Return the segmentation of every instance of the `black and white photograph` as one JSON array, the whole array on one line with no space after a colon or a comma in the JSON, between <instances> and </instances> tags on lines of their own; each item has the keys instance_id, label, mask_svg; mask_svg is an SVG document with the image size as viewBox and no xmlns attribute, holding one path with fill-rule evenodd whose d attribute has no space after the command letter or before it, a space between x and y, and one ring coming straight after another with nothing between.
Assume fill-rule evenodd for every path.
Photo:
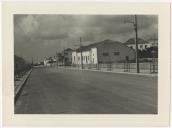
<instances>
[{"instance_id":1,"label":"black and white photograph","mask_svg":"<svg viewBox=\"0 0 172 128\"><path fill-rule=\"evenodd\" d=\"M158 15L133 14L117 15L118 14L110 15L88 15L84 14L80 15L72 14L13 14L14 42L14 113L17 114L151 114L158 115L158 51L159 47L158 32Z\"/></svg>"},{"instance_id":2,"label":"black and white photograph","mask_svg":"<svg viewBox=\"0 0 172 128\"><path fill-rule=\"evenodd\" d=\"M169 126L170 121L171 93L171 66L170 17L170 7L168 3L135 3L85 2L4 2L2 6L2 50L2 75L2 88L3 126L12 127L56 127L71 126L100 127L104 126L111 127L164 127Z\"/></svg>"}]
</instances>

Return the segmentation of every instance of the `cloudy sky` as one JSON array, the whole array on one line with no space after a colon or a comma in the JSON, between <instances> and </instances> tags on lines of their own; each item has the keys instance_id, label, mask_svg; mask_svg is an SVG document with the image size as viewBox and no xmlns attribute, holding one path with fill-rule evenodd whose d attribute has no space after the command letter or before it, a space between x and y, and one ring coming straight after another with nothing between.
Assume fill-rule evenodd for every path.
<instances>
[{"instance_id":1,"label":"cloudy sky","mask_svg":"<svg viewBox=\"0 0 172 128\"><path fill-rule=\"evenodd\" d=\"M107 39L109 39L122 42L122 43L126 41L130 38L134 37L133 24L124 23L124 21L133 21L133 15L32 15L14 15L14 40L15 54L24 58L30 62L33 56L34 61L40 61L46 57L55 56L56 52L60 52L62 49L70 47L71 48L75 48L79 47L79 38L82 37L83 42L81 44L86 45ZM153 37L155 33L158 36L158 17L153 15L138 15L138 36L146 40Z\"/></svg>"}]
</instances>

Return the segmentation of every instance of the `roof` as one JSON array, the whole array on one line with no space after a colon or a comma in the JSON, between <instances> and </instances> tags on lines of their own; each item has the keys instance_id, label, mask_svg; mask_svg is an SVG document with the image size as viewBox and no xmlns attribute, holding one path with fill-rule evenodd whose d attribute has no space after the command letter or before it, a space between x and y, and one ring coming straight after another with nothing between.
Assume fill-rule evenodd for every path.
<instances>
[{"instance_id":1,"label":"roof","mask_svg":"<svg viewBox=\"0 0 172 128\"><path fill-rule=\"evenodd\" d=\"M151 38L147 40L150 41L158 41L158 38L153 39L155 38Z\"/></svg>"},{"instance_id":2,"label":"roof","mask_svg":"<svg viewBox=\"0 0 172 128\"><path fill-rule=\"evenodd\" d=\"M63 51L74 51L70 48L68 48Z\"/></svg>"},{"instance_id":3,"label":"roof","mask_svg":"<svg viewBox=\"0 0 172 128\"><path fill-rule=\"evenodd\" d=\"M118 41L115 41L108 39L105 40L100 42L97 42L86 46L82 46L81 48L79 48L76 50L78 53L82 47L82 50L83 51L88 51L92 48L98 48L96 47L100 46L104 44L111 43L116 44L114 43L118 44L116 43L121 44L122 44L122 43Z\"/></svg>"},{"instance_id":4,"label":"roof","mask_svg":"<svg viewBox=\"0 0 172 128\"><path fill-rule=\"evenodd\" d=\"M131 38L129 39L123 44L127 45L131 44L135 44L135 38ZM139 38L138 39L138 44L148 44L149 42L143 39Z\"/></svg>"}]
</instances>

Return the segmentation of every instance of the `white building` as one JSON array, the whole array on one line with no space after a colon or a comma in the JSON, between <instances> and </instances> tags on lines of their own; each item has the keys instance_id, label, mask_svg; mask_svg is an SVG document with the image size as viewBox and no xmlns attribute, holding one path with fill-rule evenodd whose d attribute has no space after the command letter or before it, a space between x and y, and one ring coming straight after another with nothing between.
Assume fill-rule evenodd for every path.
<instances>
[{"instance_id":1,"label":"white building","mask_svg":"<svg viewBox=\"0 0 172 128\"><path fill-rule=\"evenodd\" d=\"M50 62L49 64L50 60L46 59L44 61L44 66L50 66Z\"/></svg>"},{"instance_id":2,"label":"white building","mask_svg":"<svg viewBox=\"0 0 172 128\"><path fill-rule=\"evenodd\" d=\"M75 65L81 65L81 61L84 64L94 64L103 63L116 62L128 60L134 60L135 58L135 54L134 50L126 46L120 42L116 41L108 40L103 40L105 41L95 43L93 44L87 45L89 46L83 46L80 50L80 48L72 52L72 64ZM81 49L82 51L82 59L81 56Z\"/></svg>"},{"instance_id":3,"label":"white building","mask_svg":"<svg viewBox=\"0 0 172 128\"><path fill-rule=\"evenodd\" d=\"M72 52L72 64L81 64L81 59L82 59L83 64L97 64L97 48L95 48L85 49L88 47L82 47L82 58L81 58L81 54L80 49L77 50Z\"/></svg>"},{"instance_id":4,"label":"white building","mask_svg":"<svg viewBox=\"0 0 172 128\"><path fill-rule=\"evenodd\" d=\"M150 38L148 41L151 45L152 47L156 46L154 47L158 47L158 39L156 38L157 39Z\"/></svg>"},{"instance_id":5,"label":"white building","mask_svg":"<svg viewBox=\"0 0 172 128\"><path fill-rule=\"evenodd\" d=\"M144 50L144 49L152 47L152 43L149 42L140 38L138 38L138 49L140 50ZM127 40L124 44L133 49L136 49L135 44L135 38L130 38L132 39Z\"/></svg>"},{"instance_id":6,"label":"white building","mask_svg":"<svg viewBox=\"0 0 172 128\"><path fill-rule=\"evenodd\" d=\"M46 66L52 66L56 63L57 59L54 57L50 57L48 58L46 58L43 62L45 67Z\"/></svg>"}]
</instances>

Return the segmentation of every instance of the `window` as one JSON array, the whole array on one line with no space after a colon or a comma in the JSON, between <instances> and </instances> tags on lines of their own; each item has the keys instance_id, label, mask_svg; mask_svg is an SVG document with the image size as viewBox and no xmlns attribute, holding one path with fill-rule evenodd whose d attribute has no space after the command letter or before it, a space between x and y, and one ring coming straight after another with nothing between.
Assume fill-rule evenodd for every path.
<instances>
[{"instance_id":1,"label":"window","mask_svg":"<svg viewBox=\"0 0 172 128\"><path fill-rule=\"evenodd\" d=\"M130 48L133 48L133 46L130 46Z\"/></svg>"},{"instance_id":2,"label":"window","mask_svg":"<svg viewBox=\"0 0 172 128\"><path fill-rule=\"evenodd\" d=\"M147 48L147 45L145 45L145 48Z\"/></svg>"},{"instance_id":3,"label":"window","mask_svg":"<svg viewBox=\"0 0 172 128\"><path fill-rule=\"evenodd\" d=\"M114 52L114 55L119 55L121 53L119 52Z\"/></svg>"},{"instance_id":4,"label":"window","mask_svg":"<svg viewBox=\"0 0 172 128\"><path fill-rule=\"evenodd\" d=\"M104 54L103 52L103 56L109 56L109 53L105 52Z\"/></svg>"},{"instance_id":5,"label":"window","mask_svg":"<svg viewBox=\"0 0 172 128\"><path fill-rule=\"evenodd\" d=\"M74 62L75 60L75 55L74 57Z\"/></svg>"},{"instance_id":6,"label":"window","mask_svg":"<svg viewBox=\"0 0 172 128\"><path fill-rule=\"evenodd\" d=\"M89 55L88 57L88 62L89 60Z\"/></svg>"},{"instance_id":7,"label":"window","mask_svg":"<svg viewBox=\"0 0 172 128\"><path fill-rule=\"evenodd\" d=\"M125 57L127 62L129 60L129 56L128 56Z\"/></svg>"},{"instance_id":8,"label":"window","mask_svg":"<svg viewBox=\"0 0 172 128\"><path fill-rule=\"evenodd\" d=\"M140 48L142 48L142 45L140 45Z\"/></svg>"}]
</instances>

